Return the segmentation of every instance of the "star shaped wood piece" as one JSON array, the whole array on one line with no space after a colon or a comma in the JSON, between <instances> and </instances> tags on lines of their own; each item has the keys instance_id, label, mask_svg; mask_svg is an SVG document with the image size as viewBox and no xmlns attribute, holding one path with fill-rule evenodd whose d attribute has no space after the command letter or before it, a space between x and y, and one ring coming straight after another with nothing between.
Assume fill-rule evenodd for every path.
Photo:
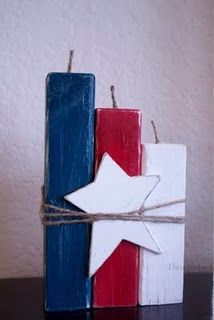
<instances>
[{"instance_id":1,"label":"star shaped wood piece","mask_svg":"<svg viewBox=\"0 0 214 320\"><path fill-rule=\"evenodd\" d=\"M159 176L141 176L131 177L125 173L122 169L108 154L104 154L94 181L86 186L76 191L65 196L65 199L89 214L98 213L105 213L114 214L123 212L124 213L139 210L144 202L159 182ZM90 255L89 273L91 277L102 265L113 252L122 240L126 240L143 247L156 253L160 253L160 248L150 232L143 222L135 221L101 221L93 223L92 231Z\"/></svg>"}]
</instances>

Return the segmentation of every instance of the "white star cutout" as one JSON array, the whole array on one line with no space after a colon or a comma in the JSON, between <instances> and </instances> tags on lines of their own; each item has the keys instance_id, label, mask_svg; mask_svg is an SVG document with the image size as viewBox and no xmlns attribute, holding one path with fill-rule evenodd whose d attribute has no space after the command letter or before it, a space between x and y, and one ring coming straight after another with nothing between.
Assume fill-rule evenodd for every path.
<instances>
[{"instance_id":1,"label":"white star cutout","mask_svg":"<svg viewBox=\"0 0 214 320\"><path fill-rule=\"evenodd\" d=\"M128 212L136 210L140 208L147 197L156 186L159 181L159 176L138 176L132 177L128 176L114 160L106 153L103 157L98 170L95 181L78 190L65 196L65 199L88 213L113 213Z\"/></svg>"},{"instance_id":2,"label":"white star cutout","mask_svg":"<svg viewBox=\"0 0 214 320\"><path fill-rule=\"evenodd\" d=\"M104 154L94 181L86 186L76 191L65 196L65 199L87 213L114 213L128 212L138 210L159 182L159 176L141 176L131 177L126 174L121 168L108 154ZM144 223L136 221L101 221L93 223L92 232L90 254L89 274L92 276L113 252L122 240L126 240L160 254L160 248Z\"/></svg>"}]
</instances>

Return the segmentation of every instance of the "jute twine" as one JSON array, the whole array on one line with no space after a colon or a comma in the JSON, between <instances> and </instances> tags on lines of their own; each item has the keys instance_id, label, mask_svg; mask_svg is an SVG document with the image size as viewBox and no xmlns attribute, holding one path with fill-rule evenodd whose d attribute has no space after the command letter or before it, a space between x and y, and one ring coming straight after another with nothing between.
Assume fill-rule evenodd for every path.
<instances>
[{"instance_id":1,"label":"jute twine","mask_svg":"<svg viewBox=\"0 0 214 320\"><path fill-rule=\"evenodd\" d=\"M154 120L152 120L151 123L153 128L155 139L155 144L159 144L160 142L159 138L158 137L157 128L154 122Z\"/></svg>"},{"instance_id":2,"label":"jute twine","mask_svg":"<svg viewBox=\"0 0 214 320\"><path fill-rule=\"evenodd\" d=\"M115 89L114 85L111 85L110 87L111 93L112 103L113 109L117 109L118 107L116 101L115 95L114 91L115 93Z\"/></svg>"},{"instance_id":3,"label":"jute twine","mask_svg":"<svg viewBox=\"0 0 214 320\"><path fill-rule=\"evenodd\" d=\"M70 73L72 72L72 64L74 52L74 50L70 50L69 58L68 69L67 67L67 72Z\"/></svg>"},{"instance_id":4,"label":"jute twine","mask_svg":"<svg viewBox=\"0 0 214 320\"><path fill-rule=\"evenodd\" d=\"M71 210L47 204L43 202L41 206L40 213L41 220L43 225L48 226L67 224L88 223L94 223L94 222L107 220L112 221L139 221L143 222L164 223L175 223L180 224L184 223L184 216L159 216L155 215L145 216L144 213L148 211L171 206L176 204L185 203L185 199L175 200L176 201L167 202L153 206L147 207L145 208L143 207L138 210L128 212L114 213L99 213L101 212L93 213L87 213L80 211Z\"/></svg>"}]
</instances>

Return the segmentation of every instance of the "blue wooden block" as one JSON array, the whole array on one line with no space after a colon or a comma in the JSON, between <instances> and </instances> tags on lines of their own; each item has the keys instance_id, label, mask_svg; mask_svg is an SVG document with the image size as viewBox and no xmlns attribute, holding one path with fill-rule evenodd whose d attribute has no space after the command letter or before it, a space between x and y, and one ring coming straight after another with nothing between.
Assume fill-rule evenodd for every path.
<instances>
[{"instance_id":1,"label":"blue wooden block","mask_svg":"<svg viewBox=\"0 0 214 320\"><path fill-rule=\"evenodd\" d=\"M74 210L79 210L63 199L65 195L80 188L89 183L93 180L94 153L94 107L95 77L91 74L57 73L51 73L47 76L46 135L45 180L45 197L46 203L63 208L68 208ZM82 309L90 307L91 301L91 282L88 276L88 267L90 232L90 225L81 223L79 224L71 224L48 226L45 227L45 307L46 311L66 311Z\"/></svg>"}]
</instances>

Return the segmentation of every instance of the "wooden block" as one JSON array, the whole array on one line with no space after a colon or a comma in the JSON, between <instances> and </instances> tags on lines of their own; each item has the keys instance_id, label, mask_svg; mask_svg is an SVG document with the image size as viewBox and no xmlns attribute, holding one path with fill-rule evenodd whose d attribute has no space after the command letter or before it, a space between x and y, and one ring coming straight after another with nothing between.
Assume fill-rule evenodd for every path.
<instances>
[{"instance_id":1,"label":"wooden block","mask_svg":"<svg viewBox=\"0 0 214 320\"><path fill-rule=\"evenodd\" d=\"M146 223L151 232L161 247L161 254L157 255L144 249L140 249L140 272L139 301L139 305L154 305L176 303L182 302L183 296L184 246L184 224L162 223ZM144 174L158 174L161 178L160 182L145 202L145 207L151 206L166 202L173 201L180 199L185 199L186 181L186 147L183 145L169 144L144 144L144 155L143 160ZM175 205L157 209L151 211L145 212L145 215L172 216L185 216L185 203L175 204Z\"/></svg>"},{"instance_id":2,"label":"wooden block","mask_svg":"<svg viewBox=\"0 0 214 320\"><path fill-rule=\"evenodd\" d=\"M107 109L97 109L96 114L96 145L95 149L96 169L104 153L107 152L123 169L126 173L132 176L141 174L141 114L139 110L121 109ZM138 296L139 257L139 248L130 243L123 241L113 253L103 266L99 269L94 277L93 286L93 295L94 307L133 306L137 304Z\"/></svg>"},{"instance_id":3,"label":"wooden block","mask_svg":"<svg viewBox=\"0 0 214 320\"><path fill-rule=\"evenodd\" d=\"M47 78L46 134L45 182L45 199L48 204L64 208L78 210L76 208L64 200L64 195L86 185L93 180L94 152L94 99L95 79L93 75L89 74L57 73L50 73ZM46 226L45 239L45 307L46 311L57 311L82 309L90 307L91 295L91 281L88 277L88 263L90 232L90 227L86 224Z\"/></svg>"}]
</instances>

